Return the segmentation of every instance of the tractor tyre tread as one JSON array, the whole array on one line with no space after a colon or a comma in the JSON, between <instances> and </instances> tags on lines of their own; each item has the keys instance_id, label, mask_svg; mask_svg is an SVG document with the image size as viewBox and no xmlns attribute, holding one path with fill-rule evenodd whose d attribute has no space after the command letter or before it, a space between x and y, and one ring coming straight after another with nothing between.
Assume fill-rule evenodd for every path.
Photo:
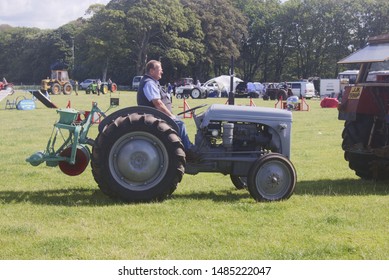
<instances>
[{"instance_id":1,"label":"tractor tyre tread","mask_svg":"<svg viewBox=\"0 0 389 280\"><path fill-rule=\"evenodd\" d=\"M119 117L109 124L104 127L97 137L92 152L91 160L92 172L94 178L102 192L111 197L127 202L142 202L161 201L167 198L174 192L182 178L185 171L185 154L181 140L176 131L169 126L165 121L150 115L134 113L124 117ZM124 185L115 178L117 177L110 168L110 152L112 147L119 138L136 131L141 131L147 134L154 135L159 138L167 151L168 157L168 167L160 182L156 183L146 190L135 191L133 187Z\"/></svg>"}]
</instances>

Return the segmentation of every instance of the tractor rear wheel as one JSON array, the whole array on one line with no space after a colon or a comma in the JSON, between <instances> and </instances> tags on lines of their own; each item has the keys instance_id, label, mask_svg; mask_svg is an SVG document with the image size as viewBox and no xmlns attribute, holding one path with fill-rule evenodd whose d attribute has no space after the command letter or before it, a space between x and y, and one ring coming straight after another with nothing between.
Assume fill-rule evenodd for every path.
<instances>
[{"instance_id":1,"label":"tractor rear wheel","mask_svg":"<svg viewBox=\"0 0 389 280\"><path fill-rule=\"evenodd\" d=\"M184 173L185 157L182 143L176 131L164 121L151 115L134 113L124 117L119 117L104 128L96 138L92 153L91 165L94 178L103 192L111 197L118 198L126 202L142 202L161 201L167 198L174 192Z\"/></svg>"},{"instance_id":2,"label":"tractor rear wheel","mask_svg":"<svg viewBox=\"0 0 389 280\"><path fill-rule=\"evenodd\" d=\"M110 91L112 92L116 92L118 87L117 88L117 84L116 83L112 83L111 86Z\"/></svg>"},{"instance_id":3,"label":"tractor rear wheel","mask_svg":"<svg viewBox=\"0 0 389 280\"><path fill-rule=\"evenodd\" d=\"M234 185L238 190L243 189L247 189L247 177L242 177L234 175L231 174L230 177L231 180Z\"/></svg>"},{"instance_id":4,"label":"tractor rear wheel","mask_svg":"<svg viewBox=\"0 0 389 280\"><path fill-rule=\"evenodd\" d=\"M380 135L375 131L385 131L385 129L377 129L373 132L372 137L371 148L365 148L367 147L373 124L373 118L361 115L358 114L357 121L346 121L344 129L342 133L343 142L342 143L342 148L344 151L344 159L349 162L349 168L355 171L356 175L363 179L370 180L370 179L381 180L387 180L389 177L385 167L387 162L386 157L379 157L370 151L372 147L375 150L380 150L380 148L385 148L387 139L385 135ZM376 127L384 126L387 124L377 123Z\"/></svg>"},{"instance_id":5,"label":"tractor rear wheel","mask_svg":"<svg viewBox=\"0 0 389 280\"><path fill-rule=\"evenodd\" d=\"M193 88L190 94L193 100L194 99L200 99L202 97L202 93L200 88Z\"/></svg>"},{"instance_id":6,"label":"tractor rear wheel","mask_svg":"<svg viewBox=\"0 0 389 280\"><path fill-rule=\"evenodd\" d=\"M257 201L275 201L288 199L293 193L297 179L295 168L289 160L281 154L272 153L264 156L255 161L250 169L248 177L248 189L252 197Z\"/></svg>"},{"instance_id":7,"label":"tractor rear wheel","mask_svg":"<svg viewBox=\"0 0 389 280\"><path fill-rule=\"evenodd\" d=\"M66 95L70 95L73 89L72 85L70 83L66 83L63 87L63 93Z\"/></svg>"}]
</instances>

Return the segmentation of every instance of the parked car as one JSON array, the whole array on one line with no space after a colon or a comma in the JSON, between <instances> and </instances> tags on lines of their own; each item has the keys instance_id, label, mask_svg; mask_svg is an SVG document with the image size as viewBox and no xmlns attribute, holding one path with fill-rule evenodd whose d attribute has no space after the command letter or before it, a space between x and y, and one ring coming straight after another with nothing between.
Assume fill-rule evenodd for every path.
<instances>
[{"instance_id":1,"label":"parked car","mask_svg":"<svg viewBox=\"0 0 389 280\"><path fill-rule=\"evenodd\" d=\"M132 87L130 87L134 90L138 90L140 82L143 76L134 76L133 80L132 81Z\"/></svg>"},{"instance_id":2,"label":"parked car","mask_svg":"<svg viewBox=\"0 0 389 280\"><path fill-rule=\"evenodd\" d=\"M246 82L241 82L236 86L235 93L235 97L239 97L246 98L248 97L253 98L257 98L261 96L263 94L262 93L259 89L259 85L261 85L260 83ZM258 91L257 89L258 86Z\"/></svg>"},{"instance_id":3,"label":"parked car","mask_svg":"<svg viewBox=\"0 0 389 280\"><path fill-rule=\"evenodd\" d=\"M248 96L247 91L247 82L242 81L240 82L236 85L235 92L235 97L244 97L244 98Z\"/></svg>"},{"instance_id":4,"label":"parked car","mask_svg":"<svg viewBox=\"0 0 389 280\"><path fill-rule=\"evenodd\" d=\"M84 89L84 90L88 88L93 82L96 82L97 84L97 79L87 79L85 80L79 84L79 89Z\"/></svg>"},{"instance_id":5,"label":"parked car","mask_svg":"<svg viewBox=\"0 0 389 280\"><path fill-rule=\"evenodd\" d=\"M206 83L201 86L206 89L208 96L209 97L221 97L221 90L219 86L216 82L212 81L210 83Z\"/></svg>"}]
</instances>

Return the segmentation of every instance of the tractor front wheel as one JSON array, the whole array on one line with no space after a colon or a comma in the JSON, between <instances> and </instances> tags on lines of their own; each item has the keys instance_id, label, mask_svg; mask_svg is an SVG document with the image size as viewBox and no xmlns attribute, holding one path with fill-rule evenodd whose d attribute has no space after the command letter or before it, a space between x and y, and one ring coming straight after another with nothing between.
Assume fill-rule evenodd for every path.
<instances>
[{"instance_id":1,"label":"tractor front wheel","mask_svg":"<svg viewBox=\"0 0 389 280\"><path fill-rule=\"evenodd\" d=\"M107 94L108 92L108 85L104 84L102 86L101 84L100 91L102 94Z\"/></svg>"},{"instance_id":2,"label":"tractor front wheel","mask_svg":"<svg viewBox=\"0 0 389 280\"><path fill-rule=\"evenodd\" d=\"M58 83L54 83L53 85L52 83L51 89L51 93L54 95L58 95L61 91L61 87Z\"/></svg>"},{"instance_id":3,"label":"tractor front wheel","mask_svg":"<svg viewBox=\"0 0 389 280\"><path fill-rule=\"evenodd\" d=\"M97 137L93 148L91 165L94 178L103 192L111 197L118 198L126 202L141 202L162 201L172 194L181 180L184 173L185 155L182 143L176 131L164 121L151 115L134 113L124 117L120 117L105 127Z\"/></svg>"},{"instance_id":4,"label":"tractor front wheel","mask_svg":"<svg viewBox=\"0 0 389 280\"><path fill-rule=\"evenodd\" d=\"M289 160L281 154L271 153L260 158L256 161L254 163L250 169L248 177L248 188L251 195L256 201L275 201L287 199L291 196L294 190L297 178L295 168Z\"/></svg>"}]
</instances>

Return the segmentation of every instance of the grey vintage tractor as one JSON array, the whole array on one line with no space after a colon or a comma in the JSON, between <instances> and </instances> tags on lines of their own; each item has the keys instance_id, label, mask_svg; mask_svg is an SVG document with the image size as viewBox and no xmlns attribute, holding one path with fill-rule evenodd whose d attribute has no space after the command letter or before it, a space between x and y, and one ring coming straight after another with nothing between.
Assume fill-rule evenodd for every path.
<instances>
[{"instance_id":1,"label":"grey vintage tractor","mask_svg":"<svg viewBox=\"0 0 389 280\"><path fill-rule=\"evenodd\" d=\"M194 146L195 156L188 159L179 135L176 123L166 115L152 108L139 106L121 109L107 116L94 104L90 113L84 118L80 118L80 112L68 109L58 110L61 119L54 125L56 131L50 140L45 151L34 154L26 160L35 166L45 161L48 166L59 166L64 173L70 175L77 175L83 172L87 166L90 158L93 176L102 192L109 196L127 202L142 202L161 201L167 198L174 192L185 173L193 175L202 172L215 172L229 175L234 186L239 189L246 188L256 201L274 201L288 199L293 193L296 182L296 171L289 159L292 121L291 112L279 109L213 104L197 115L195 111L208 105L198 106L181 113L193 112L193 118L197 128ZM87 138L87 134L93 118L96 113L104 117L98 126L99 133L95 140ZM64 135L58 130L69 130L69 135L58 149L54 148L56 135ZM92 146L91 157L87 145Z\"/></svg>"}]
</instances>

